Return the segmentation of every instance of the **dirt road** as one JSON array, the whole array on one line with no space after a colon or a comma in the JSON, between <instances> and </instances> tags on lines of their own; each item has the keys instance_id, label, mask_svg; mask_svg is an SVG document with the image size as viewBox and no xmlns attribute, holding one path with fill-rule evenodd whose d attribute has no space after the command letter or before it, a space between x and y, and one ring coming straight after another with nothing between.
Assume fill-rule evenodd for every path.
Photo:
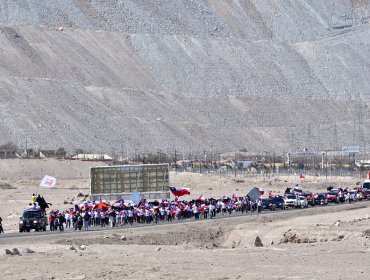
<instances>
[{"instance_id":1,"label":"dirt road","mask_svg":"<svg viewBox=\"0 0 370 280\"><path fill-rule=\"evenodd\" d=\"M109 279L123 277L130 279L196 279L300 279L366 279L369 272L368 261L370 254L370 243L368 238L370 234L370 201L353 205L343 205L328 207L314 208L256 216L249 216L215 220L208 220L195 223L182 223L167 225L82 233L30 236L13 239L0 239L0 261L3 275L2 279L24 279ZM4 255L5 249L18 248L22 256ZM261 238L264 247L254 247L253 243L257 235ZM24 253L25 247L36 253Z\"/></svg>"}]
</instances>

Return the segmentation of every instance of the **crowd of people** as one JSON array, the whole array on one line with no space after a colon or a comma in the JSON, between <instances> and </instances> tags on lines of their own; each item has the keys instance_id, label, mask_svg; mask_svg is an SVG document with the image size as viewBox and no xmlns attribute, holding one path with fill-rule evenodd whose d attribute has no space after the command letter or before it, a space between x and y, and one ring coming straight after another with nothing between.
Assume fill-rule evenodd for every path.
<instances>
[{"instance_id":1,"label":"crowd of people","mask_svg":"<svg viewBox=\"0 0 370 280\"><path fill-rule=\"evenodd\" d=\"M212 198L206 199L202 194L198 199L188 200L182 200L177 197L173 200L148 201L144 198L137 204L126 202L123 199L110 203L104 200L82 203L64 211L56 210L49 211L48 220L50 231L54 231L58 230L62 231L66 228L71 228L75 230L83 230L87 231L91 227L123 227L132 226L135 224L156 224L165 222L170 223L176 221L192 219L196 220L205 219L212 219L220 215L230 215L234 213L244 214L250 211L259 213L263 210L262 199L252 200L247 196L239 197L235 193L230 197L224 196L218 199ZM44 210L50 205L43 197L33 195L31 205L41 205ZM293 188L287 188L286 193L302 194L302 190L297 186ZM278 196L270 191L268 194L269 199ZM310 196L314 197L314 193Z\"/></svg>"},{"instance_id":2,"label":"crowd of people","mask_svg":"<svg viewBox=\"0 0 370 280\"><path fill-rule=\"evenodd\" d=\"M84 203L69 209L62 212L55 210L51 211L48 216L50 228L50 231L59 230L64 230L64 223L66 228L72 228L75 230L88 230L91 226L98 227L121 227L132 226L135 224L157 224L163 222L173 223L174 221L192 219L198 220L203 219L212 219L219 215L230 215L234 212L246 213L249 211L254 211L258 210L258 202L253 202L247 197L238 197L234 194L231 198L225 196L219 199L210 198L206 199L203 195L197 199L191 201L176 199L171 201L165 200L149 202L143 198L138 204L126 203L122 199L111 204L104 200Z\"/></svg>"}]
</instances>

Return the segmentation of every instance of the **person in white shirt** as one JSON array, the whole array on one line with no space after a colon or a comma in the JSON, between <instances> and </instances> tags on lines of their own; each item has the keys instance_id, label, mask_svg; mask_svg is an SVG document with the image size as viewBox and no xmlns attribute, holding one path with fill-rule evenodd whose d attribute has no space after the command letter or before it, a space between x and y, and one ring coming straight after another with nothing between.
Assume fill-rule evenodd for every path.
<instances>
[{"instance_id":1,"label":"person in white shirt","mask_svg":"<svg viewBox=\"0 0 370 280\"><path fill-rule=\"evenodd\" d=\"M71 215L68 210L65 214L66 228L70 228L71 226Z\"/></svg>"},{"instance_id":2,"label":"person in white shirt","mask_svg":"<svg viewBox=\"0 0 370 280\"><path fill-rule=\"evenodd\" d=\"M198 220L199 218L199 210L196 204L194 204L192 208L195 219Z\"/></svg>"}]
</instances>

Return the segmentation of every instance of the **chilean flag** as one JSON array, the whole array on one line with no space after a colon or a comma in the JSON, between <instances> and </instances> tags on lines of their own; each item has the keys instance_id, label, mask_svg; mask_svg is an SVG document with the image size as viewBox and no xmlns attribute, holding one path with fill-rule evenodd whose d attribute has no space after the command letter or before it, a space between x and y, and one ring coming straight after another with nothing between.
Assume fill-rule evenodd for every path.
<instances>
[{"instance_id":1,"label":"chilean flag","mask_svg":"<svg viewBox=\"0 0 370 280\"><path fill-rule=\"evenodd\" d=\"M190 189L188 188L171 187L170 187L170 191L172 192L174 196L179 197L186 195L190 195Z\"/></svg>"}]
</instances>

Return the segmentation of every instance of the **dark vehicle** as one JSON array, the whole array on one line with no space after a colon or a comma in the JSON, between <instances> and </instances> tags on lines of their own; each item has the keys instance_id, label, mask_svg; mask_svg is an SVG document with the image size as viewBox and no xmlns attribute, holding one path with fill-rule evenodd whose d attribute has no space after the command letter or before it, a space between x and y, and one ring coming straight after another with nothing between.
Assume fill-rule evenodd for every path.
<instances>
[{"instance_id":1,"label":"dark vehicle","mask_svg":"<svg viewBox=\"0 0 370 280\"><path fill-rule=\"evenodd\" d=\"M303 195L302 196L306 197L307 200L309 205L314 206L315 206L315 203L313 194L310 192L305 192L301 194Z\"/></svg>"},{"instance_id":2,"label":"dark vehicle","mask_svg":"<svg viewBox=\"0 0 370 280\"><path fill-rule=\"evenodd\" d=\"M282 197L271 197L273 198L266 199L262 199L261 203L262 205L262 209L264 210L268 210L274 211L277 209L285 209L284 200Z\"/></svg>"},{"instance_id":3,"label":"dark vehicle","mask_svg":"<svg viewBox=\"0 0 370 280\"><path fill-rule=\"evenodd\" d=\"M34 210L29 209L29 210L24 211L23 215L20 217L19 226L19 232L21 232L25 231L30 232L31 229L35 229L35 231L41 231L39 230L45 231L48 224L47 222L47 218L42 210Z\"/></svg>"},{"instance_id":4,"label":"dark vehicle","mask_svg":"<svg viewBox=\"0 0 370 280\"><path fill-rule=\"evenodd\" d=\"M362 188L365 189L370 190L370 181L368 180L362 183Z\"/></svg>"},{"instance_id":5,"label":"dark vehicle","mask_svg":"<svg viewBox=\"0 0 370 280\"><path fill-rule=\"evenodd\" d=\"M270 199L262 199L261 201L262 209L265 210L270 209L271 211L273 206Z\"/></svg>"},{"instance_id":6,"label":"dark vehicle","mask_svg":"<svg viewBox=\"0 0 370 280\"><path fill-rule=\"evenodd\" d=\"M316 196L314 196L314 201L315 205L327 205L328 203L328 201L326 197L327 193L321 193Z\"/></svg>"},{"instance_id":7,"label":"dark vehicle","mask_svg":"<svg viewBox=\"0 0 370 280\"><path fill-rule=\"evenodd\" d=\"M284 202L284 198L282 197L276 196L278 197L273 197L271 200L271 202L274 206L275 209L279 209L284 210L285 208Z\"/></svg>"}]
</instances>

